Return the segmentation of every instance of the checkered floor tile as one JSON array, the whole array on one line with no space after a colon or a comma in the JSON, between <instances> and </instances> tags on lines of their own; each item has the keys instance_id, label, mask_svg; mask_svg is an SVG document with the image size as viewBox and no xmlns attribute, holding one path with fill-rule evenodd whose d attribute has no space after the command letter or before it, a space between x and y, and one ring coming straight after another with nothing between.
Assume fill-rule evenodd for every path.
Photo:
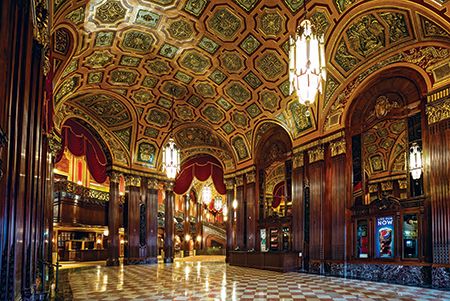
<instances>
[{"instance_id":1,"label":"checkered floor tile","mask_svg":"<svg viewBox=\"0 0 450 301\"><path fill-rule=\"evenodd\" d=\"M361 301L379 300L450 301L450 292L413 287L322 276L296 273L282 273L229 266L222 262L199 262L185 261L167 265L163 264L110 267L100 266L69 270L67 278L74 300L153 300L157 301L180 300L201 300L222 301L229 300L268 301L272 300L297 301L320 301L333 300L344 301L348 300Z\"/></svg>"}]
</instances>

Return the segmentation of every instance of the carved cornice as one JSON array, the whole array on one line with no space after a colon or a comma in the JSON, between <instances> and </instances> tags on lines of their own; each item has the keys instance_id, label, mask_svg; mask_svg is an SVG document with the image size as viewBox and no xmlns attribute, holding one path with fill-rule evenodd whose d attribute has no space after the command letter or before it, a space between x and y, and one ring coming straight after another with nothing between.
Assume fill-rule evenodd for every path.
<instances>
[{"instance_id":1,"label":"carved cornice","mask_svg":"<svg viewBox=\"0 0 450 301\"><path fill-rule=\"evenodd\" d=\"M148 183L147 185L148 189L155 190L157 190L159 187L159 180L155 178L150 178L148 179Z\"/></svg>"},{"instance_id":2,"label":"carved cornice","mask_svg":"<svg viewBox=\"0 0 450 301\"><path fill-rule=\"evenodd\" d=\"M386 191L393 190L393 182L391 181L385 181L387 182L382 182L381 185L381 189L382 191Z\"/></svg>"},{"instance_id":3,"label":"carved cornice","mask_svg":"<svg viewBox=\"0 0 450 301\"><path fill-rule=\"evenodd\" d=\"M224 175L224 178L227 179L231 179L236 177L240 175L243 175L252 171L255 171L256 169L256 167L254 166L250 166L250 167L237 171L236 172Z\"/></svg>"},{"instance_id":4,"label":"carved cornice","mask_svg":"<svg viewBox=\"0 0 450 301\"><path fill-rule=\"evenodd\" d=\"M131 176L133 175L127 175L125 180L126 184L126 186L130 187L140 187L141 185L141 177Z\"/></svg>"},{"instance_id":5,"label":"carved cornice","mask_svg":"<svg viewBox=\"0 0 450 301\"><path fill-rule=\"evenodd\" d=\"M297 168L304 166L304 152L299 152L293 156L293 167L294 169Z\"/></svg>"},{"instance_id":6,"label":"carved cornice","mask_svg":"<svg viewBox=\"0 0 450 301\"><path fill-rule=\"evenodd\" d=\"M340 140L330 142L331 156L334 157L346 153L346 145L345 138L338 139Z\"/></svg>"},{"instance_id":7,"label":"carved cornice","mask_svg":"<svg viewBox=\"0 0 450 301\"><path fill-rule=\"evenodd\" d=\"M309 162L312 163L319 161L324 160L324 149L323 145L321 145L317 147L308 151L309 158Z\"/></svg>"},{"instance_id":8,"label":"carved cornice","mask_svg":"<svg viewBox=\"0 0 450 301\"><path fill-rule=\"evenodd\" d=\"M244 184L244 179L243 175L240 175L235 177L235 181L237 186L243 186Z\"/></svg>"},{"instance_id":9,"label":"carved cornice","mask_svg":"<svg viewBox=\"0 0 450 301\"><path fill-rule=\"evenodd\" d=\"M256 181L256 172L253 171L246 174L247 183L255 183Z\"/></svg>"}]
</instances>

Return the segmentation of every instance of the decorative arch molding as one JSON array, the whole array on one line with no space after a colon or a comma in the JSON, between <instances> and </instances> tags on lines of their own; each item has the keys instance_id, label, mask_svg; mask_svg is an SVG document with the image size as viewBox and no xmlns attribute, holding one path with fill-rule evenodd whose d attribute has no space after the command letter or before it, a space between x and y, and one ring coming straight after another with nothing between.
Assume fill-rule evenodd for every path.
<instances>
[{"instance_id":1,"label":"decorative arch molding","mask_svg":"<svg viewBox=\"0 0 450 301\"><path fill-rule=\"evenodd\" d=\"M347 84L339 89L337 89L333 98L324 110L320 122L320 129L325 133L331 132L339 129L343 127L346 113L350 104L357 93L373 78L389 69L398 68L407 68L415 71L421 75L426 86L427 90L431 90L434 82L430 66L439 64L450 56L450 47L441 43L433 43L431 46L429 42L419 44L412 47L407 47L400 51L396 54L392 54L384 59L375 63L363 71L358 73L347 81Z\"/></svg>"},{"instance_id":2,"label":"decorative arch molding","mask_svg":"<svg viewBox=\"0 0 450 301\"><path fill-rule=\"evenodd\" d=\"M89 115L79 108L70 104L63 104L55 115L55 123L56 129L60 134L62 126L66 120L72 118L76 118L81 119L88 123L102 138L110 151L112 155L112 164L117 166L129 168L131 163L131 159L129 151L125 148L118 138L107 129L102 126L95 120Z\"/></svg>"},{"instance_id":3,"label":"decorative arch molding","mask_svg":"<svg viewBox=\"0 0 450 301\"><path fill-rule=\"evenodd\" d=\"M174 137L178 145L182 150L181 154L182 162L195 155L208 154L219 159L223 164L226 171L235 170L237 161L231 147L222 136L218 132L214 132L206 126L195 123L190 123L185 125L180 126L174 130ZM162 145L170 138L168 134ZM159 158L162 156L161 149L160 150Z\"/></svg>"},{"instance_id":4,"label":"decorative arch molding","mask_svg":"<svg viewBox=\"0 0 450 301\"><path fill-rule=\"evenodd\" d=\"M107 171L112 163L112 157L109 149L97 131L87 122L78 118L68 118L62 126L61 137L62 135L62 147L56 158L56 163L61 159L66 148L73 154L76 156L85 156L90 173L96 182L101 183L105 182L107 178Z\"/></svg>"},{"instance_id":5,"label":"decorative arch molding","mask_svg":"<svg viewBox=\"0 0 450 301\"><path fill-rule=\"evenodd\" d=\"M62 81L62 79L70 74L78 68L78 60L75 58L73 58L76 50L74 45L78 45L78 35L75 28L72 24L65 22L57 24L59 25L51 29L52 47L53 45L52 52L53 65L54 71L53 82L55 89L58 88ZM73 60L69 61L70 57ZM73 61L72 65L69 63Z\"/></svg>"}]
</instances>

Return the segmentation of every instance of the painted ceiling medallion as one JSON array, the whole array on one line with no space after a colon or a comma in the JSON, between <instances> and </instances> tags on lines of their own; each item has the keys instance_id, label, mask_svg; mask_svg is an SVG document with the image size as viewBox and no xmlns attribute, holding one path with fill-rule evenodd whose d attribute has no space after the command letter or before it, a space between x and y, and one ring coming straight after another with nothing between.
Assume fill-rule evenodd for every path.
<instances>
[{"instance_id":1,"label":"painted ceiling medallion","mask_svg":"<svg viewBox=\"0 0 450 301\"><path fill-rule=\"evenodd\" d=\"M75 102L82 107L93 114L104 122L108 126L114 127L122 124L131 121L130 115L126 107L122 103L122 102L108 95L102 94L97 95L91 95L76 99Z\"/></svg>"},{"instance_id":2,"label":"painted ceiling medallion","mask_svg":"<svg viewBox=\"0 0 450 301\"><path fill-rule=\"evenodd\" d=\"M278 80L281 75L287 75L286 64L284 61L280 59L280 55L276 52L272 50L267 50L263 55L256 59L256 67L263 75L266 79L270 81L274 81Z\"/></svg>"},{"instance_id":3,"label":"painted ceiling medallion","mask_svg":"<svg viewBox=\"0 0 450 301\"><path fill-rule=\"evenodd\" d=\"M86 61L85 66L92 68L104 68L112 62L113 56L109 51L105 50L103 51L96 51L86 58Z\"/></svg>"},{"instance_id":4,"label":"painted ceiling medallion","mask_svg":"<svg viewBox=\"0 0 450 301\"><path fill-rule=\"evenodd\" d=\"M196 50L192 49L184 52L182 56L179 61L180 65L185 68L188 69L197 74L201 74L205 72L207 69L211 67L211 63L209 59L199 52Z\"/></svg>"},{"instance_id":5,"label":"painted ceiling medallion","mask_svg":"<svg viewBox=\"0 0 450 301\"><path fill-rule=\"evenodd\" d=\"M205 107L202 112L204 116L208 118L211 122L215 123L219 123L224 119L224 115L222 111L213 105L209 105Z\"/></svg>"},{"instance_id":6,"label":"painted ceiling medallion","mask_svg":"<svg viewBox=\"0 0 450 301\"><path fill-rule=\"evenodd\" d=\"M132 30L125 33L122 45L123 49L146 53L150 51L155 39L149 34L139 31Z\"/></svg>"},{"instance_id":7,"label":"painted ceiling medallion","mask_svg":"<svg viewBox=\"0 0 450 301\"><path fill-rule=\"evenodd\" d=\"M209 19L208 24L212 31L218 35L222 40L226 41L230 41L234 40L236 35L238 31L242 26L242 20L227 8L221 8L215 12L213 16Z\"/></svg>"},{"instance_id":8,"label":"painted ceiling medallion","mask_svg":"<svg viewBox=\"0 0 450 301\"><path fill-rule=\"evenodd\" d=\"M161 75L168 74L170 73L172 69L167 61L160 59L156 58L148 62L146 66L145 66L148 71L157 75Z\"/></svg>"},{"instance_id":9,"label":"painted ceiling medallion","mask_svg":"<svg viewBox=\"0 0 450 301\"><path fill-rule=\"evenodd\" d=\"M174 39L180 41L185 41L191 39L194 33L194 28L193 24L186 19L182 18L180 18L171 22L168 27L167 30L170 36Z\"/></svg>"},{"instance_id":10,"label":"painted ceiling medallion","mask_svg":"<svg viewBox=\"0 0 450 301\"><path fill-rule=\"evenodd\" d=\"M199 17L205 8L208 3L208 0L188 0L186 3L185 7L184 5L184 10L193 15L197 17Z\"/></svg>"},{"instance_id":11,"label":"painted ceiling medallion","mask_svg":"<svg viewBox=\"0 0 450 301\"><path fill-rule=\"evenodd\" d=\"M260 1L261 0L235 0L238 4L248 12L252 10Z\"/></svg>"},{"instance_id":12,"label":"painted ceiling medallion","mask_svg":"<svg viewBox=\"0 0 450 301\"><path fill-rule=\"evenodd\" d=\"M101 23L110 24L116 23L117 21L125 19L124 18L126 13L126 9L123 6L120 1L107 0L104 4L103 4L98 7L96 11L96 17Z\"/></svg>"},{"instance_id":13,"label":"painted ceiling medallion","mask_svg":"<svg viewBox=\"0 0 450 301\"><path fill-rule=\"evenodd\" d=\"M225 89L225 94L232 98L236 103L241 104L251 99L251 92L240 83L241 82L233 81L235 82L230 82L230 83Z\"/></svg>"},{"instance_id":14,"label":"painted ceiling medallion","mask_svg":"<svg viewBox=\"0 0 450 301\"><path fill-rule=\"evenodd\" d=\"M148 123L157 125L158 126L165 126L168 124L169 120L169 115L165 112L155 108L150 110L145 118Z\"/></svg>"},{"instance_id":15,"label":"painted ceiling medallion","mask_svg":"<svg viewBox=\"0 0 450 301\"><path fill-rule=\"evenodd\" d=\"M126 85L133 85L136 81L138 75L135 71L131 71L126 69L116 69L112 71L111 72L110 82L113 84Z\"/></svg>"},{"instance_id":16,"label":"painted ceiling medallion","mask_svg":"<svg viewBox=\"0 0 450 301\"><path fill-rule=\"evenodd\" d=\"M279 11L276 9L271 9L265 8L262 14L258 14L259 22L259 28L260 30L266 38L278 38L281 33L285 31L285 23L286 21L284 17L280 15Z\"/></svg>"}]
</instances>

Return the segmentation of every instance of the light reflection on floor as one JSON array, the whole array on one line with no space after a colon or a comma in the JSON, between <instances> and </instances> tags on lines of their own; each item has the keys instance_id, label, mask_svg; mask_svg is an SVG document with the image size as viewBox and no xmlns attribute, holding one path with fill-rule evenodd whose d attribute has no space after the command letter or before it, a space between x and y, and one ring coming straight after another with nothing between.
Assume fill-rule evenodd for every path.
<instances>
[{"instance_id":1,"label":"light reflection on floor","mask_svg":"<svg viewBox=\"0 0 450 301\"><path fill-rule=\"evenodd\" d=\"M423 300L434 301L443 300L450 301L450 292L372 282L368 282L338 278L296 273L282 273L228 266L224 262L202 261L186 261L177 261L172 264L143 265L112 267L101 266L70 270L69 278L74 300L156 300L160 301L171 300L211 300L215 301L260 300L343 300Z\"/></svg>"}]
</instances>

